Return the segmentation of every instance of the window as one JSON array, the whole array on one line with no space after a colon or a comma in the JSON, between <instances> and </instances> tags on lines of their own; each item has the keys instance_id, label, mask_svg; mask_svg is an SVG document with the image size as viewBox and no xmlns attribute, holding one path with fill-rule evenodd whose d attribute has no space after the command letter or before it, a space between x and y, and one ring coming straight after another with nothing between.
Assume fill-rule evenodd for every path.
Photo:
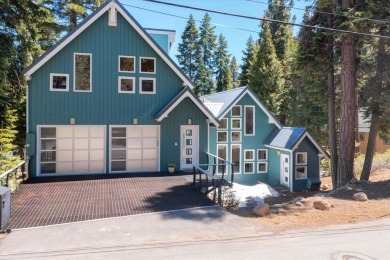
<instances>
[{"instance_id":1,"label":"window","mask_svg":"<svg viewBox=\"0 0 390 260\"><path fill-rule=\"evenodd\" d=\"M119 72L129 72L134 73L135 71L135 57L131 56L119 56Z\"/></svg>"},{"instance_id":2,"label":"window","mask_svg":"<svg viewBox=\"0 0 390 260\"><path fill-rule=\"evenodd\" d=\"M239 129L237 130L241 129L241 119L239 118L232 118L231 121L231 129Z\"/></svg>"},{"instance_id":3,"label":"window","mask_svg":"<svg viewBox=\"0 0 390 260\"><path fill-rule=\"evenodd\" d=\"M126 127L113 127L111 130L111 170L114 171L125 171L126 169L126 150L127 146L126 131Z\"/></svg>"},{"instance_id":4,"label":"window","mask_svg":"<svg viewBox=\"0 0 390 260\"><path fill-rule=\"evenodd\" d=\"M254 173L254 163L252 162L245 162L244 165L244 173Z\"/></svg>"},{"instance_id":5,"label":"window","mask_svg":"<svg viewBox=\"0 0 390 260\"><path fill-rule=\"evenodd\" d=\"M305 152L297 152L296 155L296 165L306 165L307 163L307 153Z\"/></svg>"},{"instance_id":6,"label":"window","mask_svg":"<svg viewBox=\"0 0 390 260\"><path fill-rule=\"evenodd\" d=\"M50 90L53 91L69 91L69 75L67 74L63 74L51 73L50 76Z\"/></svg>"},{"instance_id":7,"label":"window","mask_svg":"<svg viewBox=\"0 0 390 260\"><path fill-rule=\"evenodd\" d=\"M244 150L244 173L254 173L254 162L253 162L255 158L255 153L254 155L255 150Z\"/></svg>"},{"instance_id":8,"label":"window","mask_svg":"<svg viewBox=\"0 0 390 260\"><path fill-rule=\"evenodd\" d=\"M231 142L241 142L241 132L239 131L232 131L231 134Z\"/></svg>"},{"instance_id":9,"label":"window","mask_svg":"<svg viewBox=\"0 0 390 260\"><path fill-rule=\"evenodd\" d=\"M361 132L359 134L359 141L365 141L365 133Z\"/></svg>"},{"instance_id":10,"label":"window","mask_svg":"<svg viewBox=\"0 0 390 260\"><path fill-rule=\"evenodd\" d=\"M268 161L267 163L268 157L268 149L258 149L257 152L257 172L260 173L266 173L268 170Z\"/></svg>"},{"instance_id":11,"label":"window","mask_svg":"<svg viewBox=\"0 0 390 260\"><path fill-rule=\"evenodd\" d=\"M90 54L76 54L78 53L74 54L74 90L77 92L91 92L92 90L91 84L92 76L91 77L92 71L91 67L92 61L92 55Z\"/></svg>"},{"instance_id":12,"label":"window","mask_svg":"<svg viewBox=\"0 0 390 260\"><path fill-rule=\"evenodd\" d=\"M244 150L244 160L249 161L254 161L254 150Z\"/></svg>"},{"instance_id":13,"label":"window","mask_svg":"<svg viewBox=\"0 0 390 260\"><path fill-rule=\"evenodd\" d=\"M266 173L267 171L267 162L258 162L258 167L257 172L260 173Z\"/></svg>"},{"instance_id":14,"label":"window","mask_svg":"<svg viewBox=\"0 0 390 260\"><path fill-rule=\"evenodd\" d=\"M232 117L241 117L241 107L240 105L236 105L232 107L231 114Z\"/></svg>"},{"instance_id":15,"label":"window","mask_svg":"<svg viewBox=\"0 0 390 260\"><path fill-rule=\"evenodd\" d=\"M140 60L140 73L146 73L155 74L156 72L156 60L155 58L141 57Z\"/></svg>"},{"instance_id":16,"label":"window","mask_svg":"<svg viewBox=\"0 0 390 260\"><path fill-rule=\"evenodd\" d=\"M217 156L225 160L227 159L227 145L225 144L218 144L217 147ZM217 173L219 174L223 174L221 173L227 174L228 167L225 165L223 164L226 163L222 160L218 159L217 165L218 163Z\"/></svg>"},{"instance_id":17,"label":"window","mask_svg":"<svg viewBox=\"0 0 390 260\"><path fill-rule=\"evenodd\" d=\"M126 77L120 76L118 82L118 92L121 93L135 93L135 78L133 77Z\"/></svg>"},{"instance_id":18,"label":"window","mask_svg":"<svg viewBox=\"0 0 390 260\"><path fill-rule=\"evenodd\" d=\"M222 120L221 118L221 123L219 127L217 128L223 130L228 128L228 119L224 118Z\"/></svg>"},{"instance_id":19,"label":"window","mask_svg":"<svg viewBox=\"0 0 390 260\"><path fill-rule=\"evenodd\" d=\"M258 149L257 152L257 158L259 161L268 160L268 150L266 149Z\"/></svg>"},{"instance_id":20,"label":"window","mask_svg":"<svg viewBox=\"0 0 390 260\"><path fill-rule=\"evenodd\" d=\"M154 94L156 93L155 84L155 79L153 78L140 78L140 94Z\"/></svg>"},{"instance_id":21,"label":"window","mask_svg":"<svg viewBox=\"0 0 390 260\"><path fill-rule=\"evenodd\" d=\"M254 130L254 126L255 116L254 106L245 106L245 135L253 135L255 134Z\"/></svg>"},{"instance_id":22,"label":"window","mask_svg":"<svg viewBox=\"0 0 390 260\"><path fill-rule=\"evenodd\" d=\"M240 173L241 157L241 145L239 144L232 144L231 147L231 162L233 163L233 167L234 173Z\"/></svg>"},{"instance_id":23,"label":"window","mask_svg":"<svg viewBox=\"0 0 390 260\"><path fill-rule=\"evenodd\" d=\"M40 140L40 152L41 150L40 157L40 162L41 160L40 169L42 174L47 174L56 173L56 163L57 151L56 144L57 146L56 137L56 128L54 127L42 127L40 130L41 139Z\"/></svg>"},{"instance_id":24,"label":"window","mask_svg":"<svg viewBox=\"0 0 390 260\"><path fill-rule=\"evenodd\" d=\"M225 131L218 131L217 134L217 141L220 142L227 142L227 132Z\"/></svg>"},{"instance_id":25,"label":"window","mask_svg":"<svg viewBox=\"0 0 390 260\"><path fill-rule=\"evenodd\" d=\"M300 167L296 167L296 179L306 179L307 177L307 167L305 166L298 166Z\"/></svg>"}]
</instances>

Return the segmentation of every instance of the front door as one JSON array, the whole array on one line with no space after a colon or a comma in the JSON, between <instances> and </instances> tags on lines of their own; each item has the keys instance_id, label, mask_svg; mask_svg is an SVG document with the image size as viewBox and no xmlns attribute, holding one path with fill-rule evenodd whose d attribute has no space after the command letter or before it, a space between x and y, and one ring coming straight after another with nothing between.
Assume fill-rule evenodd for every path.
<instances>
[{"instance_id":1,"label":"front door","mask_svg":"<svg viewBox=\"0 0 390 260\"><path fill-rule=\"evenodd\" d=\"M289 156L284 154L282 154L281 157L281 174L280 179L281 177L280 183L285 186L288 187L289 187L289 175L290 171Z\"/></svg>"},{"instance_id":2,"label":"front door","mask_svg":"<svg viewBox=\"0 0 390 260\"><path fill-rule=\"evenodd\" d=\"M197 125L182 125L181 128L181 154L180 169L192 169L192 164L198 164L199 162L199 126Z\"/></svg>"}]
</instances>

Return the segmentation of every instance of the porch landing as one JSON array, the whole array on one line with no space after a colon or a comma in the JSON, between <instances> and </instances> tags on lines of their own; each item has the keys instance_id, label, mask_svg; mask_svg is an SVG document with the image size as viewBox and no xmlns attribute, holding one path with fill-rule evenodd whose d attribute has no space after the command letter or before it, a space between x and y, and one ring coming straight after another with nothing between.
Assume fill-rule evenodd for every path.
<instances>
[{"instance_id":1,"label":"porch landing","mask_svg":"<svg viewBox=\"0 0 390 260\"><path fill-rule=\"evenodd\" d=\"M214 205L209 199L192 187L189 181L193 178L184 174L150 173L136 174L96 175L80 176L52 177L35 178L23 183L20 187L12 196L11 220L3 230L25 228L98 219L140 214L189 208Z\"/></svg>"}]
</instances>

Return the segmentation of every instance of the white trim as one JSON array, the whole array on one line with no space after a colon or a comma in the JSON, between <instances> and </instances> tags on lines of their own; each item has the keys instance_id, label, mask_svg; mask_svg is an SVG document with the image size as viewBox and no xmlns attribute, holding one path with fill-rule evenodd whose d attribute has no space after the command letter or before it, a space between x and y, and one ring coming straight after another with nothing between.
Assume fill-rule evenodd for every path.
<instances>
[{"instance_id":1,"label":"white trim","mask_svg":"<svg viewBox=\"0 0 390 260\"><path fill-rule=\"evenodd\" d=\"M139 57L139 73L146 74L156 74L156 70L157 70L156 66L157 66L156 62L156 58L152 57L141 57L143 56ZM144 59L149 59L154 61L154 71L152 72L143 72L142 69L142 64L141 60Z\"/></svg>"},{"instance_id":2,"label":"white trim","mask_svg":"<svg viewBox=\"0 0 390 260\"><path fill-rule=\"evenodd\" d=\"M257 173L267 173L268 171L268 161L257 161ZM260 171L259 163L260 164L265 164L265 171Z\"/></svg>"},{"instance_id":3,"label":"white trim","mask_svg":"<svg viewBox=\"0 0 390 260\"><path fill-rule=\"evenodd\" d=\"M216 142L219 143L227 143L229 139L228 132L229 131L224 130L226 131L217 131L216 138ZM221 133L226 133L226 141L219 141L218 134Z\"/></svg>"},{"instance_id":4,"label":"white trim","mask_svg":"<svg viewBox=\"0 0 390 260\"><path fill-rule=\"evenodd\" d=\"M281 154L280 157L280 170L279 174L280 178L280 185L286 186L286 184L284 180L285 175L283 166L284 164L284 159L287 157L289 161L288 162L289 171L288 174L288 188L290 188L291 180L291 170L292 172L291 165L291 156L286 154ZM291 192L291 189L290 190Z\"/></svg>"},{"instance_id":5,"label":"white trim","mask_svg":"<svg viewBox=\"0 0 390 260\"><path fill-rule=\"evenodd\" d=\"M68 92L69 92L69 74L54 73L50 73L50 91ZM56 77L54 76L62 77L66 77L66 88L64 89L59 89L53 88L53 77Z\"/></svg>"},{"instance_id":6,"label":"white trim","mask_svg":"<svg viewBox=\"0 0 390 260\"><path fill-rule=\"evenodd\" d=\"M207 119L206 118L207 130L207 152L210 153L210 125L209 121L211 120Z\"/></svg>"},{"instance_id":7,"label":"white trim","mask_svg":"<svg viewBox=\"0 0 390 260\"><path fill-rule=\"evenodd\" d=\"M242 147L240 143L235 143L230 145L230 162L233 163L234 163L232 159L233 151L232 153L233 146L239 146L240 151L239 156L239 166L238 170L239 170L238 172L234 172L234 174L241 174L242 166Z\"/></svg>"},{"instance_id":8,"label":"white trim","mask_svg":"<svg viewBox=\"0 0 390 260\"><path fill-rule=\"evenodd\" d=\"M233 105L230 110L231 110L231 115L232 119L234 117L242 117L242 105ZM233 115L233 108L235 107L239 107L240 109L240 114L238 115Z\"/></svg>"},{"instance_id":9,"label":"white trim","mask_svg":"<svg viewBox=\"0 0 390 260\"><path fill-rule=\"evenodd\" d=\"M254 174L256 169L255 168L255 163L252 161L244 161L244 167L243 165L244 174ZM246 172L245 169L245 167L246 169L245 164L251 164L252 166L252 172Z\"/></svg>"},{"instance_id":10,"label":"white trim","mask_svg":"<svg viewBox=\"0 0 390 260\"><path fill-rule=\"evenodd\" d=\"M257 161L261 161L263 162L268 161L268 149L257 149L256 157ZM266 159L259 159L259 151L265 151L266 153Z\"/></svg>"},{"instance_id":11,"label":"white trim","mask_svg":"<svg viewBox=\"0 0 390 260\"><path fill-rule=\"evenodd\" d=\"M311 135L307 132L304 132L306 133L302 136L291 150L292 151L296 150L302 141L303 141L305 137L308 137L309 139L313 144L319 151L323 156L329 159L328 155L324 152L323 148L318 145L318 144Z\"/></svg>"},{"instance_id":12,"label":"white trim","mask_svg":"<svg viewBox=\"0 0 390 260\"><path fill-rule=\"evenodd\" d=\"M295 174L295 179L298 180L302 180L307 179L307 166L305 165L306 166L300 165L299 165L295 167L295 172L294 170ZM305 170L305 177L299 178L297 176L297 168L304 168Z\"/></svg>"},{"instance_id":13,"label":"white trim","mask_svg":"<svg viewBox=\"0 0 390 260\"><path fill-rule=\"evenodd\" d=\"M29 82L27 82L26 91L26 134L30 133L29 132ZM31 145L30 148L31 150Z\"/></svg>"},{"instance_id":14,"label":"white trim","mask_svg":"<svg viewBox=\"0 0 390 260\"><path fill-rule=\"evenodd\" d=\"M156 80L155 78L141 77L139 79L139 94L156 94ZM153 91L151 92L147 91L143 91L142 88L142 84L143 80L152 80L153 82Z\"/></svg>"},{"instance_id":15,"label":"white trim","mask_svg":"<svg viewBox=\"0 0 390 260\"><path fill-rule=\"evenodd\" d=\"M222 121L225 120L226 122L226 128L221 128L219 127L216 129L221 130L228 130L229 126L229 122L228 118L221 118L220 121L221 121L221 125L222 125Z\"/></svg>"},{"instance_id":16,"label":"white trim","mask_svg":"<svg viewBox=\"0 0 390 260\"><path fill-rule=\"evenodd\" d=\"M237 118L239 117L235 118L231 118L231 130L241 130L242 128L242 118ZM240 122L240 127L238 128L233 128L233 121L237 121L238 119Z\"/></svg>"},{"instance_id":17,"label":"white trim","mask_svg":"<svg viewBox=\"0 0 390 260\"><path fill-rule=\"evenodd\" d=\"M295 155L295 165L301 166L302 165L307 165L307 152L296 152ZM301 154L304 156L304 161L306 162L302 163L298 163L298 155Z\"/></svg>"},{"instance_id":18,"label":"white trim","mask_svg":"<svg viewBox=\"0 0 390 260\"><path fill-rule=\"evenodd\" d=\"M231 143L238 143L242 142L242 131L230 131L230 137ZM240 133L239 138L240 136L240 140L238 141L233 141L233 133Z\"/></svg>"},{"instance_id":19,"label":"white trim","mask_svg":"<svg viewBox=\"0 0 390 260\"><path fill-rule=\"evenodd\" d=\"M243 127L244 131L244 136L255 136L255 125L256 127L255 120L255 106L251 105L245 105L244 108L244 123ZM246 113L246 108L252 108L253 110L253 133L251 134L246 134L246 115L247 111Z\"/></svg>"},{"instance_id":20,"label":"white trim","mask_svg":"<svg viewBox=\"0 0 390 260\"><path fill-rule=\"evenodd\" d=\"M92 57L92 53L79 53L75 52L73 56L73 91L76 92L92 92L92 70L93 64ZM88 90L76 90L76 55L86 55L90 56L90 89Z\"/></svg>"},{"instance_id":21,"label":"white trim","mask_svg":"<svg viewBox=\"0 0 390 260\"><path fill-rule=\"evenodd\" d=\"M118 93L122 93L133 94L135 93L135 81L136 81L135 77L119 76L118 77ZM121 89L121 80L124 79L132 79L133 81L132 91L125 91Z\"/></svg>"},{"instance_id":22,"label":"white trim","mask_svg":"<svg viewBox=\"0 0 390 260\"><path fill-rule=\"evenodd\" d=\"M208 112L198 101L197 99L192 96L189 92L190 91L186 91L180 98L176 100L174 104L167 109L160 117L156 118L157 123L158 122L160 122L166 117L167 117L170 112L179 104L185 99L183 98L190 98L193 103L210 119L212 123L218 127L219 125L219 123L214 119L213 115Z\"/></svg>"},{"instance_id":23,"label":"white trim","mask_svg":"<svg viewBox=\"0 0 390 260\"><path fill-rule=\"evenodd\" d=\"M117 26L117 14L116 10L114 6L111 6L111 7L108 12L109 12L109 16L108 23L109 26Z\"/></svg>"},{"instance_id":24,"label":"white trim","mask_svg":"<svg viewBox=\"0 0 390 260\"><path fill-rule=\"evenodd\" d=\"M294 181L293 174L292 169L293 171L293 151L290 151L290 162L289 160L290 166L289 165L290 169L289 178L290 192L293 192L293 187Z\"/></svg>"},{"instance_id":25,"label":"white trim","mask_svg":"<svg viewBox=\"0 0 390 260\"><path fill-rule=\"evenodd\" d=\"M136 57L134 56L119 55L118 58L118 72L127 73L135 73L136 61ZM132 58L133 60L133 70L131 71L122 71L120 67L120 62L121 58Z\"/></svg>"},{"instance_id":26,"label":"white trim","mask_svg":"<svg viewBox=\"0 0 390 260\"><path fill-rule=\"evenodd\" d=\"M255 161L255 149L244 149L244 161ZM246 152L252 152L252 154L253 158L251 159L246 158Z\"/></svg>"},{"instance_id":27,"label":"white trim","mask_svg":"<svg viewBox=\"0 0 390 260\"><path fill-rule=\"evenodd\" d=\"M265 147L266 147L278 150L289 152L291 152L291 150L285 148L281 148L274 146L269 145L265 145Z\"/></svg>"}]
</instances>

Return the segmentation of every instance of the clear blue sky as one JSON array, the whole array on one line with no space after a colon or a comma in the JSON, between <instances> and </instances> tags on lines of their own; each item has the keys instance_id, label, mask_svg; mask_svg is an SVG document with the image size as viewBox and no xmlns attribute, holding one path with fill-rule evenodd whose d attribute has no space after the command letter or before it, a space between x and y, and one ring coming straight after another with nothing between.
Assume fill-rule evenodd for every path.
<instances>
[{"instance_id":1,"label":"clear blue sky","mask_svg":"<svg viewBox=\"0 0 390 260\"><path fill-rule=\"evenodd\" d=\"M189 16L191 13L195 20L201 21L205 14L204 11L191 10L177 7L147 2L140 0L119 0L124 6L135 18L143 27L150 28L176 30L176 41L172 48L171 56L176 62L177 46L181 41L181 37ZM258 39L259 21L211 13L209 13L211 20L215 27L215 33L218 35L222 33L227 40L229 47L229 53L236 57L238 63L241 63L242 53L246 46L246 42L250 35L256 40ZM257 3L244 0L161 0L167 2L221 11L240 14L249 16L262 17L267 6L266 4ZM131 7L126 5L131 5L139 7L169 14L184 17L185 19L166 15ZM304 11L292 10L292 14L297 17L296 22L301 22ZM302 1L296 1L295 6L301 8L309 3ZM257 0L266 3L268 0ZM298 32L298 28L294 28L294 32ZM197 22L197 27L199 28L199 22ZM241 28L242 30L234 28Z\"/></svg>"}]
</instances>

